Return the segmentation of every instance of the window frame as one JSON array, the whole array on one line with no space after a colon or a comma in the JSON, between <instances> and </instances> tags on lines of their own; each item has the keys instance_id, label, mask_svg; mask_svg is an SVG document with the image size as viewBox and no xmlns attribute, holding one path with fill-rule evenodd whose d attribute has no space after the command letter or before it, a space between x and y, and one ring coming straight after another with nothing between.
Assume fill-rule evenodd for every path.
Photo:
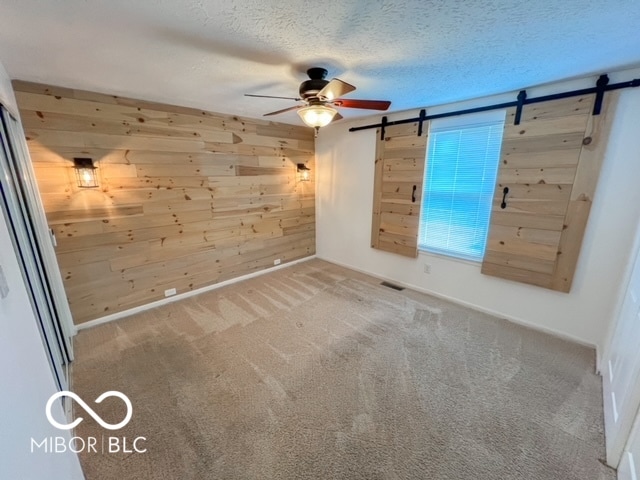
<instances>
[{"instance_id":1,"label":"window frame","mask_svg":"<svg viewBox=\"0 0 640 480\"><path fill-rule=\"evenodd\" d=\"M502 150L504 127L506 119L506 109L499 109L490 111L432 120L429 124L429 130L427 143L425 151L425 164L423 174L423 181L420 207L419 228L417 242L418 253L433 255L453 260L471 263L477 265L481 265L487 246L488 233L491 223L491 212L500 166L500 161ZM428 189L430 174L430 167L429 154L432 147L433 134L450 130L459 130L486 125L497 125L500 124L500 136L498 140L499 148L496 153L495 164L495 169L493 177L493 188L490 196L491 200L487 207L486 224L484 235L482 255L478 257L464 254L465 253L435 247L425 246L421 241L424 234L424 227L423 216L425 205L429 198Z\"/></svg>"}]
</instances>

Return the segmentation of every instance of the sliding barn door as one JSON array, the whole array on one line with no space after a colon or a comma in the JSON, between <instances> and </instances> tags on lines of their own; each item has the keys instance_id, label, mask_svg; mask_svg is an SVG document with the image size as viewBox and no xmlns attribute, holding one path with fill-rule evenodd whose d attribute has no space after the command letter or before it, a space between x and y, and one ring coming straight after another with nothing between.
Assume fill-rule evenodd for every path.
<instances>
[{"instance_id":1,"label":"sliding barn door","mask_svg":"<svg viewBox=\"0 0 640 480\"><path fill-rule=\"evenodd\" d=\"M384 139L380 137L380 129L376 130L377 136L374 193L371 244L373 248L415 258L418 252L417 247L422 187L425 164L427 137L427 123L423 123L423 134L418 136L419 123L415 123L385 127Z\"/></svg>"},{"instance_id":2,"label":"sliding barn door","mask_svg":"<svg viewBox=\"0 0 640 480\"><path fill-rule=\"evenodd\" d=\"M525 106L520 125L514 125L515 109L508 110L504 132L500 167L493 205L486 251L481 273L566 292L570 290L602 160L616 94L606 96L601 115L592 116L594 94Z\"/></svg>"}]
</instances>

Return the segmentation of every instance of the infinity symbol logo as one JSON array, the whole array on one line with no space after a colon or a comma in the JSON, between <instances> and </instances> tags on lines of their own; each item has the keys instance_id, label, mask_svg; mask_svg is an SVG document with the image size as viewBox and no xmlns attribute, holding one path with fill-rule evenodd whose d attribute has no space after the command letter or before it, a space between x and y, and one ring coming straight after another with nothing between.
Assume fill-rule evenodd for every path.
<instances>
[{"instance_id":1,"label":"infinity symbol logo","mask_svg":"<svg viewBox=\"0 0 640 480\"><path fill-rule=\"evenodd\" d=\"M117 391L107 391L100 395L95 401L95 403L100 403L106 398L115 396L123 400L127 407L127 413L124 419L120 423L114 424L110 424L105 421L75 393L68 391L60 391L51 396L47 402L45 411L48 421L55 427L62 430L69 430L76 427L83 419L83 417L79 417L70 424L62 424L57 422L53 417L51 413L51 408L54 402L59 398L65 396L72 398L83 407L84 410L97 422L104 428L110 430L116 430L121 428L128 424L132 416L132 404L128 397L122 393Z\"/></svg>"}]
</instances>

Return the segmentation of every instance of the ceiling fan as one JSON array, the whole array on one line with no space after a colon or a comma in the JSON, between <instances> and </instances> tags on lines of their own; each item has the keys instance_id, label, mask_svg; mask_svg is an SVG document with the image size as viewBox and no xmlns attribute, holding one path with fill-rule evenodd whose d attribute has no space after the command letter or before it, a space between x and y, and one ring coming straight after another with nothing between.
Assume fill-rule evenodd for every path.
<instances>
[{"instance_id":1,"label":"ceiling fan","mask_svg":"<svg viewBox=\"0 0 640 480\"><path fill-rule=\"evenodd\" d=\"M316 129L316 135L319 128L326 126L331 122L343 118L334 107L354 108L376 110L387 110L392 102L388 101L374 100L345 99L341 97L355 90L356 87L337 78L326 80L327 70L319 67L314 67L307 70L308 80L302 82L299 88L300 97L286 97L265 95L245 94L245 96L267 98L273 98L297 101L304 104L290 107L265 114L264 116L270 116L296 110L305 124Z\"/></svg>"}]
</instances>

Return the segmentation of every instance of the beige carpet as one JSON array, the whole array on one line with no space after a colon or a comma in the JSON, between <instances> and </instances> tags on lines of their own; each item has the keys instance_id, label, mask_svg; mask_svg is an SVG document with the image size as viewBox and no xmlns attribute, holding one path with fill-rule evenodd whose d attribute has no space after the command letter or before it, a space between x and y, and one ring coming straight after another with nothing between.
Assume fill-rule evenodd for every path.
<instances>
[{"instance_id":1,"label":"beige carpet","mask_svg":"<svg viewBox=\"0 0 640 480\"><path fill-rule=\"evenodd\" d=\"M146 437L147 453L85 453L81 457L87 479L471 479L602 480L615 478L615 473L600 463L604 450L600 378L594 374L594 351L410 290L399 292L379 285L379 280L318 260L314 260L79 333L73 372L74 390L106 420L116 424L125 415L122 401L112 398L97 406L91 401L106 390L118 390L128 395L133 405L133 419L118 432L106 432L78 407L85 419L76 430L76 435Z\"/></svg>"}]
</instances>

